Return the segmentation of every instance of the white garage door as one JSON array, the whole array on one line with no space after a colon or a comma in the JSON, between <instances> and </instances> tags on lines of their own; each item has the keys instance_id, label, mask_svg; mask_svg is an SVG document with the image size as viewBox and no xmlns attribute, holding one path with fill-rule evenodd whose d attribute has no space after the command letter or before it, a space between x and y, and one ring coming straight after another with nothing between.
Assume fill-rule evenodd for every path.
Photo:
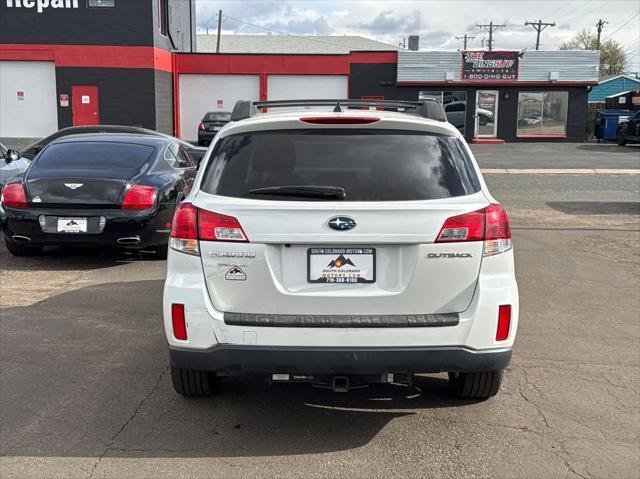
<instances>
[{"instance_id":1,"label":"white garage door","mask_svg":"<svg viewBox=\"0 0 640 479\"><path fill-rule=\"evenodd\" d=\"M306 99L321 99L348 98L348 77L343 75L268 75L267 95L269 100Z\"/></svg>"},{"instance_id":2,"label":"white garage door","mask_svg":"<svg viewBox=\"0 0 640 479\"><path fill-rule=\"evenodd\" d=\"M221 75L199 74L182 74L179 78L180 130L181 138L190 141L197 140L197 128L204 115L208 111L232 111L237 100L250 100L257 101L259 97L259 75Z\"/></svg>"},{"instance_id":3,"label":"white garage door","mask_svg":"<svg viewBox=\"0 0 640 479\"><path fill-rule=\"evenodd\" d=\"M52 62L10 61L0 61L0 137L40 138L50 134L58 129L56 94L55 64Z\"/></svg>"}]
</instances>

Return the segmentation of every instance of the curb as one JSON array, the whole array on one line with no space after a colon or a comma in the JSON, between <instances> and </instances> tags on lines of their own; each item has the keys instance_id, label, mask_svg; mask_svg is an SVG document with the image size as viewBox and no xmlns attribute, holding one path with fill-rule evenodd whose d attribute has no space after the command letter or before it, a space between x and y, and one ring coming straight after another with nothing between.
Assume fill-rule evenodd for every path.
<instances>
[{"instance_id":1,"label":"curb","mask_svg":"<svg viewBox=\"0 0 640 479\"><path fill-rule=\"evenodd\" d=\"M555 175L559 174L580 175L640 175L640 169L597 169L587 168L565 169L534 169L524 168L520 169L488 168L481 168L481 172L484 174L538 174Z\"/></svg>"}]
</instances>

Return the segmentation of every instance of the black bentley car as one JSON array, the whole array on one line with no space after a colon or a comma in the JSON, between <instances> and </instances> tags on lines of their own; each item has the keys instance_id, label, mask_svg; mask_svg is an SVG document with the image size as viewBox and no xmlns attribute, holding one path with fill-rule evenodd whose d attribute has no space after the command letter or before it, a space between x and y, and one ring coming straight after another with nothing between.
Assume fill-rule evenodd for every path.
<instances>
[{"instance_id":1,"label":"black bentley car","mask_svg":"<svg viewBox=\"0 0 640 479\"><path fill-rule=\"evenodd\" d=\"M115 133L138 134L157 136L173 139L185 148L193 160L199 163L208 149L198 146L194 146L188 143L156 131L134 126L108 125L91 125L89 126L77 126L64 128L24 148L18 152L19 157L24 159L31 160L48 144L58 139L72 135L94 133Z\"/></svg>"},{"instance_id":2,"label":"black bentley car","mask_svg":"<svg viewBox=\"0 0 640 479\"><path fill-rule=\"evenodd\" d=\"M7 183L2 191L2 226L8 250L17 256L38 253L45 245L89 245L154 251L158 257L166 257L169 234L175 207L189 192L196 174L196 164L178 141L169 137L135 134L86 134L61 138L45 146L35 157L26 174Z\"/></svg>"}]
</instances>

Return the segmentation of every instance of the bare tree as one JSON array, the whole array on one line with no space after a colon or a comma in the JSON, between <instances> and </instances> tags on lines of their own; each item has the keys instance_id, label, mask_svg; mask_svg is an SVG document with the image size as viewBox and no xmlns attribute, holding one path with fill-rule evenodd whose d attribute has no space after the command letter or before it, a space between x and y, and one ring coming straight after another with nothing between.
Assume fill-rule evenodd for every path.
<instances>
[{"instance_id":1,"label":"bare tree","mask_svg":"<svg viewBox=\"0 0 640 479\"><path fill-rule=\"evenodd\" d=\"M628 65L623 49L619 43L612 39L604 40L600 45L600 75L617 75L625 72ZM597 50L598 39L596 34L587 29L583 29L575 34L573 38L560 46L560 49L567 50Z\"/></svg>"}]
</instances>

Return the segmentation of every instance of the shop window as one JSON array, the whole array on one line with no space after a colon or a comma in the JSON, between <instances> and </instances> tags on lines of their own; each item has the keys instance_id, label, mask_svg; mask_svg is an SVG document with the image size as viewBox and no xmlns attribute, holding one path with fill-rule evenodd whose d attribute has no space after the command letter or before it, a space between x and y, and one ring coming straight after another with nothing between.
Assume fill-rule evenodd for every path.
<instances>
[{"instance_id":1,"label":"shop window","mask_svg":"<svg viewBox=\"0 0 640 479\"><path fill-rule=\"evenodd\" d=\"M518 109L517 136L566 136L566 127L568 104L568 92L520 92L518 99Z\"/></svg>"},{"instance_id":2,"label":"shop window","mask_svg":"<svg viewBox=\"0 0 640 479\"><path fill-rule=\"evenodd\" d=\"M433 100L437 101L443 105L448 121L456 127L463 134L465 133L466 113L466 103L467 95L466 91L420 91L418 95L419 101L426 100Z\"/></svg>"},{"instance_id":3,"label":"shop window","mask_svg":"<svg viewBox=\"0 0 640 479\"><path fill-rule=\"evenodd\" d=\"M114 8L116 0L87 0L87 6L90 8Z\"/></svg>"},{"instance_id":4,"label":"shop window","mask_svg":"<svg viewBox=\"0 0 640 479\"><path fill-rule=\"evenodd\" d=\"M167 36L169 21L169 0L159 0L159 33L164 36Z\"/></svg>"}]
</instances>

